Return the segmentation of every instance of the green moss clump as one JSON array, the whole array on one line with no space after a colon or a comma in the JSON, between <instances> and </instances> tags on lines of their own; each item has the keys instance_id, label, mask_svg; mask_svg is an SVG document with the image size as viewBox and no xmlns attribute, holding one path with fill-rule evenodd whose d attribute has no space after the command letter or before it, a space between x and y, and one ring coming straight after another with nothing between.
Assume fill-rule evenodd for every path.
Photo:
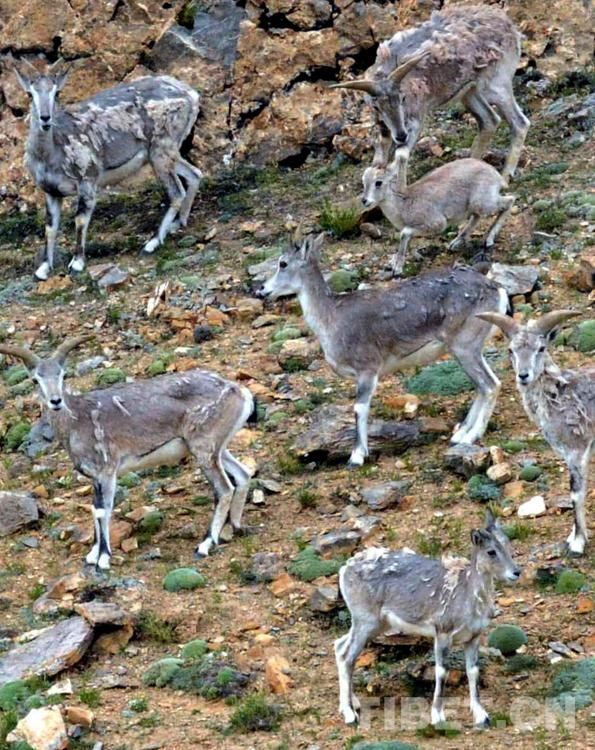
<instances>
[{"instance_id":1,"label":"green moss clump","mask_svg":"<svg viewBox=\"0 0 595 750\"><path fill-rule=\"evenodd\" d=\"M126 489L130 489L139 485L142 481L140 476L135 472L130 472L125 475L119 478L119 484Z\"/></svg>"},{"instance_id":2,"label":"green moss clump","mask_svg":"<svg viewBox=\"0 0 595 750\"><path fill-rule=\"evenodd\" d=\"M203 658L208 651L208 646L207 642L201 639L195 639L184 645L181 652L181 657L185 660L199 660Z\"/></svg>"},{"instance_id":3,"label":"green moss clump","mask_svg":"<svg viewBox=\"0 0 595 750\"><path fill-rule=\"evenodd\" d=\"M157 376L158 375L165 374L167 370L167 365L163 360L157 359L159 360L155 360L148 365L146 369L146 373L151 377Z\"/></svg>"},{"instance_id":4,"label":"green moss clump","mask_svg":"<svg viewBox=\"0 0 595 750\"><path fill-rule=\"evenodd\" d=\"M281 720L281 708L276 705L272 705L267 703L265 696L257 694L248 697L238 705L231 717L231 727L237 731L273 731L278 728Z\"/></svg>"},{"instance_id":5,"label":"green moss clump","mask_svg":"<svg viewBox=\"0 0 595 750\"><path fill-rule=\"evenodd\" d=\"M521 452L526 449L526 445L522 442L515 439L504 442L502 445L503 450L511 454L516 454Z\"/></svg>"},{"instance_id":6,"label":"green moss clump","mask_svg":"<svg viewBox=\"0 0 595 750\"><path fill-rule=\"evenodd\" d=\"M505 624L496 627L490 634L488 640L488 646L499 649L503 655L513 655L519 648L528 642L527 636L523 630L516 625Z\"/></svg>"},{"instance_id":7,"label":"green moss clump","mask_svg":"<svg viewBox=\"0 0 595 750\"><path fill-rule=\"evenodd\" d=\"M333 575L337 573L343 564L343 560L335 559L321 559L314 549L315 548L309 546L300 552L288 568L288 572L304 581L308 582L320 577Z\"/></svg>"},{"instance_id":8,"label":"green moss clump","mask_svg":"<svg viewBox=\"0 0 595 750\"><path fill-rule=\"evenodd\" d=\"M250 680L250 675L236 670L228 664L207 656L200 660L196 660L176 671L168 684L172 689L200 695L208 700L215 700L240 695Z\"/></svg>"},{"instance_id":9,"label":"green moss clump","mask_svg":"<svg viewBox=\"0 0 595 750\"><path fill-rule=\"evenodd\" d=\"M529 670L534 669L538 666L539 662L534 656L527 654L516 654L508 659L504 667L505 672L514 674Z\"/></svg>"},{"instance_id":10,"label":"green moss clump","mask_svg":"<svg viewBox=\"0 0 595 750\"><path fill-rule=\"evenodd\" d=\"M109 386L121 382L125 381L126 377L124 371L119 368L108 368L98 373L96 380L96 384L101 387Z\"/></svg>"},{"instance_id":11,"label":"green moss clump","mask_svg":"<svg viewBox=\"0 0 595 750\"><path fill-rule=\"evenodd\" d=\"M151 535L157 532L161 528L164 518L163 512L155 510L150 512L140 521L139 526L140 531L146 534Z\"/></svg>"},{"instance_id":12,"label":"green moss clump","mask_svg":"<svg viewBox=\"0 0 595 750\"><path fill-rule=\"evenodd\" d=\"M357 288L359 282L357 273L354 271L349 271L344 269L340 269L333 272L328 279L328 283L333 292L340 293L351 291Z\"/></svg>"},{"instance_id":13,"label":"green moss clump","mask_svg":"<svg viewBox=\"0 0 595 750\"><path fill-rule=\"evenodd\" d=\"M550 207L539 213L535 223L535 228L540 231L547 232L551 232L563 226L567 219L566 212L562 208Z\"/></svg>"},{"instance_id":14,"label":"green moss clump","mask_svg":"<svg viewBox=\"0 0 595 750\"><path fill-rule=\"evenodd\" d=\"M25 380L29 377L29 373L27 368L22 365L14 365L7 370L4 374L4 379L8 386L13 386Z\"/></svg>"},{"instance_id":15,"label":"green moss clump","mask_svg":"<svg viewBox=\"0 0 595 750\"><path fill-rule=\"evenodd\" d=\"M4 436L4 448L8 451L15 451L19 449L27 437L31 429L31 425L25 421L21 421L11 426Z\"/></svg>"},{"instance_id":16,"label":"green moss clump","mask_svg":"<svg viewBox=\"0 0 595 750\"><path fill-rule=\"evenodd\" d=\"M166 591L171 592L178 592L182 590L191 590L206 586L206 580L204 576L196 570L192 568L181 568L170 571L163 580L163 586Z\"/></svg>"},{"instance_id":17,"label":"green moss clump","mask_svg":"<svg viewBox=\"0 0 595 750\"><path fill-rule=\"evenodd\" d=\"M501 496L501 488L487 476L482 474L471 477L467 484L467 492L470 499L479 502L496 502Z\"/></svg>"},{"instance_id":18,"label":"green moss clump","mask_svg":"<svg viewBox=\"0 0 595 750\"><path fill-rule=\"evenodd\" d=\"M561 572L556 583L555 590L558 594L576 593L580 591L587 581L586 577L578 571L570 569L567 569Z\"/></svg>"},{"instance_id":19,"label":"green moss clump","mask_svg":"<svg viewBox=\"0 0 595 750\"><path fill-rule=\"evenodd\" d=\"M5 711L16 709L19 704L31 695L31 688L29 682L24 680L18 680L8 683L0 687L0 710Z\"/></svg>"},{"instance_id":20,"label":"green moss clump","mask_svg":"<svg viewBox=\"0 0 595 750\"><path fill-rule=\"evenodd\" d=\"M291 327L286 327L276 331L272 336L272 341L276 343L283 342L287 340L294 340L302 337L302 333L299 328Z\"/></svg>"},{"instance_id":21,"label":"green moss clump","mask_svg":"<svg viewBox=\"0 0 595 750\"><path fill-rule=\"evenodd\" d=\"M181 668L184 663L182 659L174 658L171 657L162 659L154 663L146 670L142 676L142 681L144 685L151 686L162 687L168 684L177 671Z\"/></svg>"},{"instance_id":22,"label":"green moss clump","mask_svg":"<svg viewBox=\"0 0 595 750\"><path fill-rule=\"evenodd\" d=\"M532 482L536 480L543 473L543 469L538 466L533 464L529 464L523 468L519 474L519 479L525 481Z\"/></svg>"},{"instance_id":23,"label":"green moss clump","mask_svg":"<svg viewBox=\"0 0 595 750\"><path fill-rule=\"evenodd\" d=\"M293 373L305 370L309 363L304 357L296 356L291 356L284 360L282 364L283 370L288 373Z\"/></svg>"},{"instance_id":24,"label":"green moss clump","mask_svg":"<svg viewBox=\"0 0 595 750\"><path fill-rule=\"evenodd\" d=\"M589 658L562 666L553 679L550 691L550 695L554 697L556 702L563 707L572 699L575 708L579 709L591 705L595 699L595 658Z\"/></svg>"},{"instance_id":25,"label":"green moss clump","mask_svg":"<svg viewBox=\"0 0 595 750\"><path fill-rule=\"evenodd\" d=\"M583 353L595 352L595 320L589 320L581 323L574 329L568 339L568 343L574 347L577 350Z\"/></svg>"},{"instance_id":26,"label":"green moss clump","mask_svg":"<svg viewBox=\"0 0 595 750\"><path fill-rule=\"evenodd\" d=\"M473 384L457 361L449 360L425 367L417 374L406 380L405 386L407 393L422 394L433 394L449 396L456 395L474 389Z\"/></svg>"}]
</instances>

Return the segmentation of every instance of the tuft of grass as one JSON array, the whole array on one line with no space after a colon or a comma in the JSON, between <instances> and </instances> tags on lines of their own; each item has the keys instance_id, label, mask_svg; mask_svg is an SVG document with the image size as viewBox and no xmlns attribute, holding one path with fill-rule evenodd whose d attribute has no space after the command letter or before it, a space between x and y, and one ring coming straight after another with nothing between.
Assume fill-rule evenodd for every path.
<instances>
[{"instance_id":1,"label":"tuft of grass","mask_svg":"<svg viewBox=\"0 0 595 750\"><path fill-rule=\"evenodd\" d=\"M84 688L80 690L78 698L82 702L90 708L98 708L101 704L101 694L99 690L94 688Z\"/></svg>"},{"instance_id":2,"label":"tuft of grass","mask_svg":"<svg viewBox=\"0 0 595 750\"><path fill-rule=\"evenodd\" d=\"M29 434L32 425L25 421L20 421L10 427L4 436L3 442L5 451L17 451L21 446Z\"/></svg>"},{"instance_id":3,"label":"tuft of grass","mask_svg":"<svg viewBox=\"0 0 595 750\"><path fill-rule=\"evenodd\" d=\"M437 558L443 552L443 545L440 537L436 534L425 534L417 531L413 547L419 554Z\"/></svg>"},{"instance_id":4,"label":"tuft of grass","mask_svg":"<svg viewBox=\"0 0 595 750\"><path fill-rule=\"evenodd\" d=\"M176 635L177 623L161 619L154 612L143 612L140 617L138 625L140 633L143 638L165 644L174 643L177 639Z\"/></svg>"},{"instance_id":5,"label":"tuft of grass","mask_svg":"<svg viewBox=\"0 0 595 750\"><path fill-rule=\"evenodd\" d=\"M137 698L131 699L128 704L128 709L136 713L142 713L148 710L148 699L142 696Z\"/></svg>"},{"instance_id":6,"label":"tuft of grass","mask_svg":"<svg viewBox=\"0 0 595 750\"><path fill-rule=\"evenodd\" d=\"M503 531L511 541L516 540L525 541L533 532L533 528L527 524L520 522L517 522L503 526Z\"/></svg>"},{"instance_id":7,"label":"tuft of grass","mask_svg":"<svg viewBox=\"0 0 595 750\"><path fill-rule=\"evenodd\" d=\"M281 723L282 713L280 706L269 704L266 700L265 696L260 694L255 694L244 699L236 708L231 717L231 727L236 731L244 732L257 731L273 731L277 729Z\"/></svg>"},{"instance_id":8,"label":"tuft of grass","mask_svg":"<svg viewBox=\"0 0 595 750\"><path fill-rule=\"evenodd\" d=\"M323 204L319 219L319 223L322 229L330 232L337 238L341 238L355 235L358 230L360 218L360 211L354 206L334 206L327 200Z\"/></svg>"},{"instance_id":9,"label":"tuft of grass","mask_svg":"<svg viewBox=\"0 0 595 750\"><path fill-rule=\"evenodd\" d=\"M303 466L297 458L289 453L285 452L280 454L277 458L277 467L280 473L290 476L300 474L303 470Z\"/></svg>"},{"instance_id":10,"label":"tuft of grass","mask_svg":"<svg viewBox=\"0 0 595 750\"><path fill-rule=\"evenodd\" d=\"M45 591L45 586L37 581L28 592L28 598L33 601L37 600Z\"/></svg>"},{"instance_id":11,"label":"tuft of grass","mask_svg":"<svg viewBox=\"0 0 595 750\"><path fill-rule=\"evenodd\" d=\"M551 207L542 211L536 219L535 228L540 231L547 232L551 232L561 227L566 223L567 217L566 213L563 209L555 207Z\"/></svg>"},{"instance_id":12,"label":"tuft of grass","mask_svg":"<svg viewBox=\"0 0 595 750\"><path fill-rule=\"evenodd\" d=\"M310 489L311 485L308 483L301 488L296 492L296 497L302 509L315 508L317 504L317 494Z\"/></svg>"}]
</instances>

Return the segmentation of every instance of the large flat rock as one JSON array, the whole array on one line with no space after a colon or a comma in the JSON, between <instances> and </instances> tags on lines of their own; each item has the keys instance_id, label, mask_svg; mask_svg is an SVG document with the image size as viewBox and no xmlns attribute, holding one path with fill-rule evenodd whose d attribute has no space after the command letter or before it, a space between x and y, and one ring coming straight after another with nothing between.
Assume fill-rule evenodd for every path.
<instances>
[{"instance_id":1,"label":"large flat rock","mask_svg":"<svg viewBox=\"0 0 595 750\"><path fill-rule=\"evenodd\" d=\"M93 638L93 628L83 617L74 616L46 629L32 641L15 647L0 660L0 687L10 682L35 676L52 676L76 664L89 648Z\"/></svg>"}]
</instances>

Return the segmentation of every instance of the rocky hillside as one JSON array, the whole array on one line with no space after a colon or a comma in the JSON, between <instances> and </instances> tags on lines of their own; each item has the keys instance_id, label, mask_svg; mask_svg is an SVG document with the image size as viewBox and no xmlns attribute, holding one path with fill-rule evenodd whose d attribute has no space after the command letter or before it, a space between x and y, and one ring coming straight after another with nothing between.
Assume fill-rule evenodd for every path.
<instances>
[{"instance_id":1,"label":"rocky hillside","mask_svg":"<svg viewBox=\"0 0 595 750\"><path fill-rule=\"evenodd\" d=\"M165 210L162 190L149 180L100 198L90 229L88 270L71 279L64 269L74 242L74 223L65 216L59 241L62 251L55 275L40 285L31 280L34 253L43 243L43 218L21 165L26 102L4 70L1 129L4 213L0 218L0 340L26 343L41 354L81 331L95 334L68 361L67 386L82 391L195 367L210 368L247 386L259 400L258 423L240 432L231 449L254 470L245 519L252 533L231 540L199 564L191 556L213 513L211 489L193 463L121 477L112 527L113 567L109 575L96 575L81 564L92 542L91 487L52 439L28 374L19 361L0 355L0 750L391 750L470 750L487 745L496 750L591 750L595 728L595 542L580 560L566 557L561 543L571 527L567 471L522 412L502 337L491 341L486 355L504 385L482 445L465 456L448 453L448 437L471 403L470 385L451 360L383 380L372 403L372 431L393 437L375 439L372 460L358 471L346 469L345 425L352 423L353 385L330 371L294 300L263 304L252 292L274 268L295 223L327 231L322 262L336 292L386 281L386 263L396 244L395 232L377 213L362 218L352 204L360 189L367 114L354 95L326 92L322 83L367 66L385 24L428 13L430 3L338 2L182 3L3 0L1 52L77 60L65 97L75 98L146 69L164 70L214 86L195 138L195 159L210 169L187 226L148 259L138 252ZM527 38L515 90L532 123L514 190L517 204L494 249L494 260L511 267L516 285L510 298L518 318L565 306L585 312L565 329L551 351L561 366L573 367L593 361L595 290L594 98L591 25L581 2L548 4L527 0L510 5ZM349 617L338 595L337 571L345 556L368 545L407 546L430 556L469 554L469 530L481 524L488 501L502 519L524 573L517 586L497 589L497 614L481 647L481 696L494 724L486 735L472 729L462 655L453 652L447 688L452 722L436 731L427 725L433 686L432 650L429 641L397 637L368 644L355 669L355 692L372 706L370 726L345 727L338 713L333 641L347 631ZM453 106L436 113L411 161L414 177L465 152L475 132L471 118ZM446 237L414 243L423 256L406 264L406 275L453 263ZM322 36L333 54L321 70L308 43ZM587 508L594 539L595 468L592 463ZM491 158L499 160L509 132L499 129ZM319 113L337 124L314 139ZM231 150L246 158L223 167L220 158ZM247 60L270 59L268 76ZM286 128L284 104L300 127ZM166 52L184 44L188 59ZM479 251L479 231L464 259Z\"/></svg>"},{"instance_id":2,"label":"rocky hillside","mask_svg":"<svg viewBox=\"0 0 595 750\"><path fill-rule=\"evenodd\" d=\"M64 102L77 101L118 82L153 73L172 74L191 84L203 94L202 114L194 135L194 160L209 174L216 176L229 158L259 166L267 164L298 165L311 153L334 148L360 158L369 133L369 113L361 107L360 97L326 91L328 83L363 71L372 63L378 43L417 18L423 18L440 2L405 0L395 3L384 0L188 0L184 1L90 0L4 0L0 7L0 148L3 156L0 168L0 195L8 209L19 199L33 200L33 188L23 171L22 156L27 127L28 98L17 84L5 57L9 53L41 65L61 57L72 62L72 74L62 96ZM584 67L593 56L592 35L584 8L578 0L551 4L512 1L508 8L526 36L524 64L532 81Z\"/></svg>"}]
</instances>

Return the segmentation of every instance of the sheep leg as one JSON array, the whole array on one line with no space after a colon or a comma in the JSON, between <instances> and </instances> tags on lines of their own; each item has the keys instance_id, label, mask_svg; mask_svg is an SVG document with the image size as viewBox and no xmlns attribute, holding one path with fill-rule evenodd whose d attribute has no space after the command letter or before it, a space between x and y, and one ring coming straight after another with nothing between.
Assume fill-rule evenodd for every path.
<instances>
[{"instance_id":1,"label":"sheep leg","mask_svg":"<svg viewBox=\"0 0 595 750\"><path fill-rule=\"evenodd\" d=\"M588 538L585 509L585 503L587 491L587 481L590 450L588 449L582 454L572 454L565 459L570 472L570 489L573 506L574 518L573 528L567 540L567 545L570 552L579 555L583 555Z\"/></svg>"},{"instance_id":2,"label":"sheep leg","mask_svg":"<svg viewBox=\"0 0 595 750\"><path fill-rule=\"evenodd\" d=\"M242 528L241 524L241 520L248 493L250 476L249 470L231 454L229 450L224 450L222 455L223 467L235 485L229 514L232 527L235 533L241 532Z\"/></svg>"},{"instance_id":3,"label":"sheep leg","mask_svg":"<svg viewBox=\"0 0 595 750\"><path fill-rule=\"evenodd\" d=\"M116 472L110 475L98 478L94 483L93 515L95 530L95 539L93 547L86 557L86 564L95 565L100 569L107 570L110 566L111 549L110 538L110 522L116 488Z\"/></svg>"},{"instance_id":4,"label":"sheep leg","mask_svg":"<svg viewBox=\"0 0 595 750\"><path fill-rule=\"evenodd\" d=\"M475 726L482 728L487 728L490 724L489 716L480 703L478 684L479 670L478 663L479 635L465 646L465 654L466 672L469 686L470 704L470 708L472 712Z\"/></svg>"},{"instance_id":5,"label":"sheep leg","mask_svg":"<svg viewBox=\"0 0 595 750\"><path fill-rule=\"evenodd\" d=\"M472 88L462 99L463 103L477 121L479 131L472 145L470 154L472 158L481 159L491 142L501 120L499 116L484 97L478 92L476 88Z\"/></svg>"},{"instance_id":6,"label":"sheep leg","mask_svg":"<svg viewBox=\"0 0 595 750\"><path fill-rule=\"evenodd\" d=\"M391 133L389 129L378 115L376 115L376 124L379 131L379 135L374 144L374 151L372 167L385 168L391 159L395 148Z\"/></svg>"},{"instance_id":7,"label":"sheep leg","mask_svg":"<svg viewBox=\"0 0 595 750\"><path fill-rule=\"evenodd\" d=\"M494 105L510 127L512 135L511 144L502 173L503 182L506 186L510 179L514 176L529 127L531 123L518 106L513 93L511 83L505 89L501 88L490 92L490 103Z\"/></svg>"},{"instance_id":8,"label":"sheep leg","mask_svg":"<svg viewBox=\"0 0 595 750\"><path fill-rule=\"evenodd\" d=\"M55 197L46 193L45 196L46 214L45 227L45 245L43 250L37 258L38 267L34 275L37 280L46 280L49 276L53 268L54 262L54 255L56 240L59 228L61 213L62 198Z\"/></svg>"},{"instance_id":9,"label":"sheep leg","mask_svg":"<svg viewBox=\"0 0 595 750\"><path fill-rule=\"evenodd\" d=\"M352 452L348 462L348 466L353 467L362 466L367 455L368 457L368 418L371 400L378 382L378 376L374 373L363 373L358 376L356 394L356 402L354 407L356 422L356 434L357 432L356 445Z\"/></svg>"},{"instance_id":10,"label":"sheep leg","mask_svg":"<svg viewBox=\"0 0 595 750\"><path fill-rule=\"evenodd\" d=\"M401 232L399 246L397 253L393 254L390 259L392 275L395 276L400 276L403 271L407 251L410 241L414 234L414 231L408 227L404 227Z\"/></svg>"},{"instance_id":11,"label":"sheep leg","mask_svg":"<svg viewBox=\"0 0 595 750\"><path fill-rule=\"evenodd\" d=\"M511 195L507 196L502 196L499 200L499 212L495 220L491 226L485 238L485 248L488 249L492 247L501 229L509 216L516 198L516 196Z\"/></svg>"},{"instance_id":12,"label":"sheep leg","mask_svg":"<svg viewBox=\"0 0 595 750\"><path fill-rule=\"evenodd\" d=\"M179 210L178 218L180 226L186 227L191 208L203 176L201 171L196 167L180 157L176 169L176 173L186 181L187 185L186 192Z\"/></svg>"},{"instance_id":13,"label":"sheep leg","mask_svg":"<svg viewBox=\"0 0 595 750\"><path fill-rule=\"evenodd\" d=\"M157 234L146 243L143 249L143 253L151 254L160 245L164 242L166 237L174 227L175 220L182 208L186 192L176 171L179 155L172 156L169 152L159 150L149 155L149 159L156 176L165 187L170 204L160 224Z\"/></svg>"},{"instance_id":14,"label":"sheep leg","mask_svg":"<svg viewBox=\"0 0 595 750\"><path fill-rule=\"evenodd\" d=\"M76 243L75 253L70 262L68 267L70 272L79 273L84 270L86 261L85 256L86 240L88 228L96 203L96 186L90 183L80 183L78 193L78 199L75 217Z\"/></svg>"},{"instance_id":15,"label":"sheep leg","mask_svg":"<svg viewBox=\"0 0 595 750\"><path fill-rule=\"evenodd\" d=\"M466 326L450 344L449 349L459 362L476 387L477 395L464 421L455 432L451 438L452 443L472 444L484 434L490 417L495 406L500 388L500 382L487 364L483 356L482 349L486 336L481 334L486 330L473 324Z\"/></svg>"},{"instance_id":16,"label":"sheep leg","mask_svg":"<svg viewBox=\"0 0 595 750\"><path fill-rule=\"evenodd\" d=\"M206 461L201 457L195 455L200 466L212 487L215 497L215 508L209 529L204 539L195 550L195 557L199 558L208 556L211 547L218 544L221 531L229 515L234 492L234 487L222 466L222 460L221 451Z\"/></svg>"},{"instance_id":17,"label":"sheep leg","mask_svg":"<svg viewBox=\"0 0 595 750\"><path fill-rule=\"evenodd\" d=\"M348 725L359 721L353 701L353 691L352 684L354 664L369 638L373 636L377 629L376 623L371 622L354 617L349 633L335 641L334 647L339 683L339 710Z\"/></svg>"},{"instance_id":18,"label":"sheep leg","mask_svg":"<svg viewBox=\"0 0 595 750\"><path fill-rule=\"evenodd\" d=\"M449 244L448 249L449 251L453 251L462 245L466 245L469 241L472 232L480 218L478 214L472 214L468 220L463 226L454 240Z\"/></svg>"},{"instance_id":19,"label":"sheep leg","mask_svg":"<svg viewBox=\"0 0 595 750\"><path fill-rule=\"evenodd\" d=\"M441 633L437 633L434 642L435 666L435 687L431 710L431 723L434 725L445 721L442 692L447 673L444 663L448 653L449 643L449 637Z\"/></svg>"}]
</instances>

